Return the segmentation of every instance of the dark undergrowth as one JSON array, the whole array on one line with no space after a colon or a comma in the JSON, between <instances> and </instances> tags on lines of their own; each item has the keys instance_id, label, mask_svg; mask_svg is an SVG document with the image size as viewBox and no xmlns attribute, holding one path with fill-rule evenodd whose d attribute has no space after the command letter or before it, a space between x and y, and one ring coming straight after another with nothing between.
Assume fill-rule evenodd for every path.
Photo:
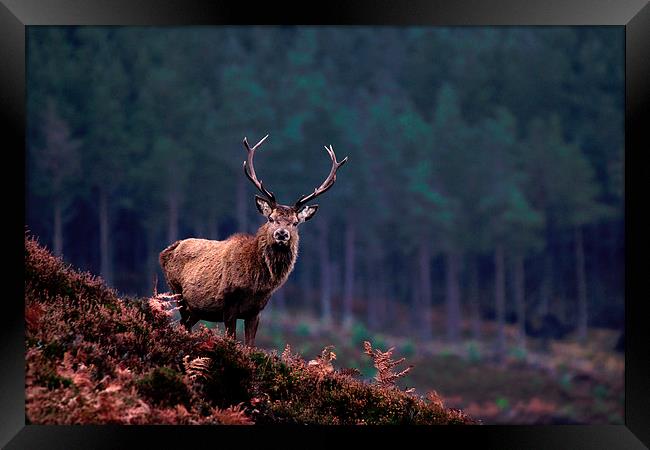
<instances>
[{"instance_id":1,"label":"dark undergrowth","mask_svg":"<svg viewBox=\"0 0 650 450\"><path fill-rule=\"evenodd\" d=\"M37 424L307 424L469 424L476 422L459 410L447 408L433 391L424 397L399 389L392 381L400 375L388 371L396 365L387 353L377 352L375 361L383 375L373 382L360 380L355 369L335 370L331 362L336 356L331 348L324 349L320 358L307 362L288 348L281 354L249 348L204 327L189 333L172 321L168 313L153 299L121 298L98 277L75 271L27 236L25 240L26 410L28 423Z\"/></svg>"}]
</instances>

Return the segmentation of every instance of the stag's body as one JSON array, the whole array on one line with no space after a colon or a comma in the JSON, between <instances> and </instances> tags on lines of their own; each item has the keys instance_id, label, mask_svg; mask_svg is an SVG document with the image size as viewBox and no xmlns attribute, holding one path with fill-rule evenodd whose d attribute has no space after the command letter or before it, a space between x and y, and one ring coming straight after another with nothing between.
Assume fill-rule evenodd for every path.
<instances>
[{"instance_id":1,"label":"stag's body","mask_svg":"<svg viewBox=\"0 0 650 450\"><path fill-rule=\"evenodd\" d=\"M250 327L257 327L260 312L266 305L274 291L283 285L293 269L297 255L298 242L297 238L288 246L281 246L267 242L266 223L255 236L238 233L223 241L200 239L187 239L176 242L160 253L160 262L171 290L182 297L179 306L183 325L190 329L198 320L224 322L229 331L234 328L236 319L244 319L246 326L246 340L248 345L254 332Z\"/></svg>"},{"instance_id":2,"label":"stag's body","mask_svg":"<svg viewBox=\"0 0 650 450\"><path fill-rule=\"evenodd\" d=\"M245 339L247 345L253 346L260 313L276 290L282 286L293 269L297 256L299 238L297 228L298 224L310 219L316 212L318 205L308 206L304 204L329 189L334 184L336 171L347 159L337 163L333 150L326 147L333 161L332 169L326 181L310 195L301 197L294 206L279 205L270 191L266 190L257 178L253 165L254 151L266 138L251 149L244 138L244 144L248 152L248 164L244 163L245 174L266 197L255 196L258 209L269 221L261 226L255 235L236 234L223 241L190 238L174 242L160 253L160 262L168 285L174 294L181 294L178 303L182 324L189 330L200 320L225 323L227 334L235 338L236 319L245 320Z\"/></svg>"}]
</instances>

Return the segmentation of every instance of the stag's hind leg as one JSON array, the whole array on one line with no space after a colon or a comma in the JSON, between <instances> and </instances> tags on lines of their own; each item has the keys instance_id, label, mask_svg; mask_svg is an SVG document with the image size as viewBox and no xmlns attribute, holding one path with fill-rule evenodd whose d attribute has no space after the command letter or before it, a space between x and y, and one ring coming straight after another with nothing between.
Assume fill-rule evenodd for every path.
<instances>
[{"instance_id":1,"label":"stag's hind leg","mask_svg":"<svg viewBox=\"0 0 650 450\"><path fill-rule=\"evenodd\" d=\"M200 319L190 313L190 312L186 310L183 312L181 312L181 318L180 323L185 327L188 332L191 332L192 328Z\"/></svg>"},{"instance_id":2,"label":"stag's hind leg","mask_svg":"<svg viewBox=\"0 0 650 450\"><path fill-rule=\"evenodd\" d=\"M246 345L250 347L254 347L255 338L259 322L259 314L254 317L250 319L245 319L245 341Z\"/></svg>"},{"instance_id":3,"label":"stag's hind leg","mask_svg":"<svg viewBox=\"0 0 650 450\"><path fill-rule=\"evenodd\" d=\"M235 311L224 311L224 322L226 330L226 335L234 340L236 339L236 327L237 319Z\"/></svg>"}]
</instances>

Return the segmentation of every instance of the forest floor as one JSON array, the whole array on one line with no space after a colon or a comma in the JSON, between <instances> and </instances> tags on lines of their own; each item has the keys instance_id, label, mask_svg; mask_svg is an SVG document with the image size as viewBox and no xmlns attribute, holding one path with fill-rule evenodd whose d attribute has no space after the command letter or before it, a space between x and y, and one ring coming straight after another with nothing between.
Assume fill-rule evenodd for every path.
<instances>
[{"instance_id":1,"label":"forest floor","mask_svg":"<svg viewBox=\"0 0 650 450\"><path fill-rule=\"evenodd\" d=\"M512 326L507 327L508 340L513 343L504 361L496 360L492 345L495 325L492 321L483 323L484 339L481 343L466 338L456 345L440 339L422 343L402 336L370 332L360 323L348 328L322 326L313 315L296 313L280 314L271 312L267 317L263 316L258 333L257 344L261 348L281 350L287 344L306 358L314 357L325 345L334 345L338 357L334 366L358 368L366 379L374 376L374 369L361 350L364 340L369 340L377 348L395 347L395 358L406 357L406 364L414 364L413 371L396 383L403 388L414 387L417 392L436 391L449 407L459 408L486 424L555 424L574 423L597 424L622 424L624 419L624 355L613 350L619 335L616 331L604 329L591 329L586 343L582 344L571 339L544 341L528 338L525 349L515 346L516 329Z\"/></svg>"}]
</instances>

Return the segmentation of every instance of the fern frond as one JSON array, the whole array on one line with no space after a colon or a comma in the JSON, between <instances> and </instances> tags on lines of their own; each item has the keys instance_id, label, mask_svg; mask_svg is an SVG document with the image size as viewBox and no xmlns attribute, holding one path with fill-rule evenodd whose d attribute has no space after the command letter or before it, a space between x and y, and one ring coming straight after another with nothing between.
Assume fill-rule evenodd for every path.
<instances>
[{"instance_id":1,"label":"fern frond","mask_svg":"<svg viewBox=\"0 0 650 450\"><path fill-rule=\"evenodd\" d=\"M212 362L211 358L205 357L199 357L194 359L190 361L187 355L183 359L183 363L186 373L192 381L207 381L211 379L210 367Z\"/></svg>"},{"instance_id":2,"label":"fern frond","mask_svg":"<svg viewBox=\"0 0 650 450\"><path fill-rule=\"evenodd\" d=\"M392 371L393 368L405 361L405 358L401 358L397 360L392 360L393 347L384 352L378 349L373 349L369 341L364 341L364 352L373 359L374 366L377 370L377 375L374 377L377 383L383 386L394 386L396 380L404 376L410 372L414 366L410 365L405 369L396 373Z\"/></svg>"}]
</instances>

